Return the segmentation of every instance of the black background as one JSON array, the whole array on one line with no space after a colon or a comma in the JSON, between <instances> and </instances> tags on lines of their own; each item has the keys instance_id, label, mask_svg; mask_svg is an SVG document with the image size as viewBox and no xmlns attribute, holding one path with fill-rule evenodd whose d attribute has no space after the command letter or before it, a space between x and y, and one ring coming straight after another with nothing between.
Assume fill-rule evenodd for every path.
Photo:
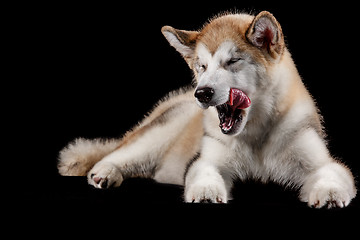
<instances>
[{"instance_id":1,"label":"black background","mask_svg":"<svg viewBox=\"0 0 360 240\"><path fill-rule=\"evenodd\" d=\"M233 217L246 213L253 216L266 213L270 216L280 213L290 216L301 214L306 217L321 216L337 221L349 215L358 216L360 205L357 197L347 209L329 211L311 209L297 199L297 192L270 184L266 186L253 182L237 183L234 193L235 200L225 206L182 204L182 187L158 184L148 180L136 179L127 181L118 189L101 191L88 186L84 177L59 177L56 167L58 152L76 137L95 138L107 138L118 137L137 123L161 97L170 91L191 83L192 74L181 57L167 42L160 32L161 26L170 25L178 29L197 30L211 17L222 11L237 10L256 14L263 10L272 12L282 26L286 42L305 84L315 99L323 116L331 153L349 166L358 181L360 169L357 153L358 149L358 109L359 35L356 2L351 3L314 5L310 2L266 3L247 1L196 2L192 1L153 3L130 2L126 4L112 4L86 1L81 3L53 3L31 4L14 6L6 21L10 27L8 37L10 54L6 65L10 71L9 85L3 88L4 94L9 94L3 102L6 109L4 131L11 130L8 138L9 145L4 151L10 153L11 161L20 171L15 178L21 183L11 187L21 194L19 198L23 209L49 210L55 208L55 216L69 216L75 211L110 209L113 204L118 211L140 209L144 212L162 209L179 212L224 213Z\"/></svg>"}]
</instances>

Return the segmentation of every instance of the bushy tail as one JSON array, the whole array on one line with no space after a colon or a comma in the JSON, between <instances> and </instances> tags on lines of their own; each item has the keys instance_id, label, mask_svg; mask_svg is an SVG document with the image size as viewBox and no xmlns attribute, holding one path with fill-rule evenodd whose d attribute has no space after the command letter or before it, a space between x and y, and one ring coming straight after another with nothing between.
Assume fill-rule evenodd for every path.
<instances>
[{"instance_id":1,"label":"bushy tail","mask_svg":"<svg viewBox=\"0 0 360 240\"><path fill-rule=\"evenodd\" d=\"M60 174L66 176L86 176L93 166L104 157L116 149L119 145L120 139L110 139L112 140L98 139L90 140L82 138L76 139L63 149L60 151L58 165L58 169Z\"/></svg>"}]
</instances>

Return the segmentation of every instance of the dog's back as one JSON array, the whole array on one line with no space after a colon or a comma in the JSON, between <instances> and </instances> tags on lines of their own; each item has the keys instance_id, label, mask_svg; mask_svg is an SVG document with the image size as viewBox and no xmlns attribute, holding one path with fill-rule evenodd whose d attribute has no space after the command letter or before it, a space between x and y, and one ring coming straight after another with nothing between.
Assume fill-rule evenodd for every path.
<instances>
[{"instance_id":1,"label":"dog's back","mask_svg":"<svg viewBox=\"0 0 360 240\"><path fill-rule=\"evenodd\" d=\"M289 52L286 47L281 27L273 15L265 11L255 16L244 14L226 14L213 19L199 31L185 31L166 26L162 28L162 32L171 45L180 53L194 73L197 87L163 100L140 125L127 133L121 141L95 142L96 154L87 154L76 149L84 149L81 145L71 145L61 152L59 164L61 174L79 173L78 169L82 169L81 174L87 174L89 183L98 188L107 188L111 186L119 186L125 178L138 176L143 177L151 177L159 181L185 185L184 201L189 202L227 202L230 197L230 191L235 178L245 179L254 178L266 182L270 180L288 186L300 188L300 199L310 206L321 207L326 205L330 207L346 207L357 194L352 174L346 166L332 158L327 148L321 123L321 119L314 101L302 82Z\"/></svg>"}]
</instances>

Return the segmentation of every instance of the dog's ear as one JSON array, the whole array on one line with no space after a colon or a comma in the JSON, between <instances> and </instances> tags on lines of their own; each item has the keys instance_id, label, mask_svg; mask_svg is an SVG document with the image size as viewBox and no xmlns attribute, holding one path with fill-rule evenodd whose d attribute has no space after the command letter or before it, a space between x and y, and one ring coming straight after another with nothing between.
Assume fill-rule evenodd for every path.
<instances>
[{"instance_id":1,"label":"dog's ear","mask_svg":"<svg viewBox=\"0 0 360 240\"><path fill-rule=\"evenodd\" d=\"M193 31L191 31L179 30L169 26L164 26L161 30L163 34L168 41L170 45L174 47L184 58L187 62L189 64L194 55L196 40L198 36L199 32Z\"/></svg>"},{"instance_id":2,"label":"dog's ear","mask_svg":"<svg viewBox=\"0 0 360 240\"><path fill-rule=\"evenodd\" d=\"M246 36L249 42L258 48L262 50L265 54L270 56L271 58L276 59L282 54L285 47L285 44L283 35L282 30L280 25L272 14L266 11L262 11L256 16L250 25L246 33Z\"/></svg>"}]
</instances>

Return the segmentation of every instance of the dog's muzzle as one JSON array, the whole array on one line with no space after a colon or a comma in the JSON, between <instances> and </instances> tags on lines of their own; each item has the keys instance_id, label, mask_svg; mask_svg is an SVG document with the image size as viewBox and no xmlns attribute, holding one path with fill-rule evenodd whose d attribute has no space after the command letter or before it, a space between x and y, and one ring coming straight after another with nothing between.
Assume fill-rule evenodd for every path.
<instances>
[{"instance_id":1,"label":"dog's muzzle","mask_svg":"<svg viewBox=\"0 0 360 240\"><path fill-rule=\"evenodd\" d=\"M240 128L243 118L244 109L248 108L251 104L250 98L241 90L235 88L231 88L229 93L228 100L226 103L215 106L218 112L218 116L220 121L219 127L224 134L236 134ZM203 87L196 90L194 95L202 106L206 106L203 108L207 108L211 103L213 96L215 92L213 88L207 87Z\"/></svg>"}]
</instances>

